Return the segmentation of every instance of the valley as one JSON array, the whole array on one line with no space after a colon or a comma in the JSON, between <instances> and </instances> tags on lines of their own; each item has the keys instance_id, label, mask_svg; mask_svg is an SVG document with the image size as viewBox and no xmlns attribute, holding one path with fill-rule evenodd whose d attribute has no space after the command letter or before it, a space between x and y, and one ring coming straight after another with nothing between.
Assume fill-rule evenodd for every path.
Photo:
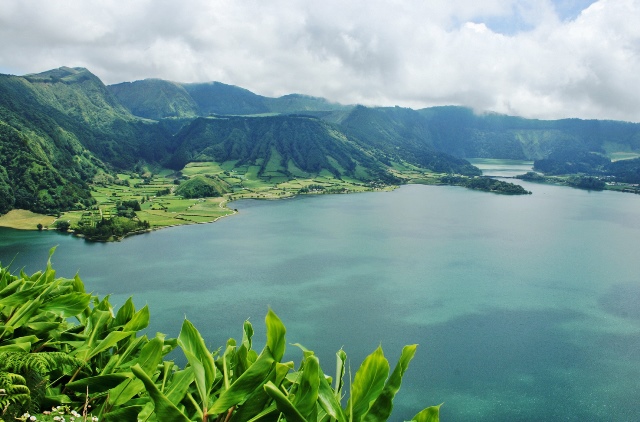
<instances>
[{"instance_id":1,"label":"valley","mask_svg":"<svg viewBox=\"0 0 640 422\"><path fill-rule=\"evenodd\" d=\"M469 160L473 158L532 160L534 173L519 176L530 181L559 184L586 189L636 192L640 177L640 123L571 119L545 121L481 112L458 106L433 107L419 110L397 107L370 107L335 104L322 99L294 93L277 98L264 97L238 87L217 82L188 84L152 79L106 86L87 69L63 67L26 76L0 75L0 225L17 228L60 228L97 240L115 240L129 234L175 225L211 222L235 212L228 204L241 198L278 199L304 194L347 193L392 189L403 184L454 185L495 193L528 194L516 181L488 179ZM17 218L13 210L27 210L43 217Z\"/></svg>"}]
</instances>

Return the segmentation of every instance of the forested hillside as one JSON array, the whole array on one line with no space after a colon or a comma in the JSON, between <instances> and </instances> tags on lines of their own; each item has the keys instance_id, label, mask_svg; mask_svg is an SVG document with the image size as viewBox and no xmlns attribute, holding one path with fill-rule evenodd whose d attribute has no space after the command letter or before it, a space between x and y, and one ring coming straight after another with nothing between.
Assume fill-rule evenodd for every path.
<instances>
[{"instance_id":1,"label":"forested hillside","mask_svg":"<svg viewBox=\"0 0 640 422\"><path fill-rule=\"evenodd\" d=\"M480 171L465 160L436 149L434 145L434 135L426 120L415 110L397 107L393 108L370 108L358 106L348 114L340 121L340 125L346 133L359 140L360 144L367 147L374 148L383 155L383 161L402 160L425 167L437 172L452 173L459 173L467 175L480 175Z\"/></svg>"},{"instance_id":2,"label":"forested hillside","mask_svg":"<svg viewBox=\"0 0 640 422\"><path fill-rule=\"evenodd\" d=\"M4 170L1 176L0 188L8 193L1 198L3 211L16 207L50 213L85 205L90 199L87 183L99 172L112 168L130 168L140 161L158 161L166 158L169 136L155 123L145 122L129 113L107 90L103 83L86 69L61 68L39 74L20 77L0 74L0 163Z\"/></svg>"},{"instance_id":3,"label":"forested hillside","mask_svg":"<svg viewBox=\"0 0 640 422\"><path fill-rule=\"evenodd\" d=\"M87 69L63 67L42 73L22 76L0 75L0 214L17 207L44 213L52 213L89 206L92 201L88 185L98 176L108 180L117 171L138 169L148 165L180 170L191 161L213 161L244 170L264 181L327 174L356 180L398 184L397 169L408 165L428 171L473 176L481 173L464 158L504 158L536 160L537 169L553 174L579 172L631 182L640 181L640 159L613 164L609 158L622 153L626 159L640 155L640 124L622 122L570 119L552 121L534 120L488 113L478 113L463 107L437 107L419 110L395 107L344 106L319 98L296 94L275 98L264 97L242 88L217 82L185 84L152 79L106 86Z\"/></svg>"},{"instance_id":4,"label":"forested hillside","mask_svg":"<svg viewBox=\"0 0 640 422\"><path fill-rule=\"evenodd\" d=\"M199 118L176 135L177 142L180 146L174 155L170 164L173 169L180 169L191 161L210 161L221 162L234 161L236 167L249 166L259 166L258 176L306 177L326 170L336 177L348 176L362 180L370 180L375 179L388 181L395 180L387 171L385 166L373 157L371 153L348 138L335 127L318 119L301 116L272 116L270 117L247 117Z\"/></svg>"}]
</instances>

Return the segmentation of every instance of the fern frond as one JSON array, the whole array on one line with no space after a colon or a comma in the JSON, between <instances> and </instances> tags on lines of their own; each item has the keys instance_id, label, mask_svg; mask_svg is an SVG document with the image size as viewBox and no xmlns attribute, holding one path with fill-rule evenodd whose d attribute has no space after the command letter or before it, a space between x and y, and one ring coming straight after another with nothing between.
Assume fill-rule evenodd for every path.
<instances>
[{"instance_id":1,"label":"fern frond","mask_svg":"<svg viewBox=\"0 0 640 422\"><path fill-rule=\"evenodd\" d=\"M43 376L57 370L66 373L74 370L84 365L84 362L65 353L59 352L46 352L36 353L14 352L0 352L0 371L4 371L18 373L26 373L30 371L34 371Z\"/></svg>"},{"instance_id":2,"label":"fern frond","mask_svg":"<svg viewBox=\"0 0 640 422\"><path fill-rule=\"evenodd\" d=\"M29 403L31 399L30 389L27 387L25 378L20 375L8 372L0 371L0 408L5 409L12 405L24 405Z\"/></svg>"}]
</instances>

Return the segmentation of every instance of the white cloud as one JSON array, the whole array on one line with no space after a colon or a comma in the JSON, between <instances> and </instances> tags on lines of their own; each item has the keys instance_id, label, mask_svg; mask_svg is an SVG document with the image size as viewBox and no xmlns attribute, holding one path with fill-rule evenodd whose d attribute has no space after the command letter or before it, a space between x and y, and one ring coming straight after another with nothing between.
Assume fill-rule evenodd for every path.
<instances>
[{"instance_id":1,"label":"white cloud","mask_svg":"<svg viewBox=\"0 0 640 422\"><path fill-rule=\"evenodd\" d=\"M43 2L32 0L2 0L0 10L0 72L22 74L63 66L85 66L109 84L151 77L187 82L216 80L241 86L263 95L275 96L295 92L321 96L340 102L419 107L444 104L458 104L531 117L550 118L573 117L618 119L640 121L640 4L640 0L486 0L462 0L328 1L188 0L141 0L125 3L113 0L63 0Z\"/></svg>"}]
</instances>

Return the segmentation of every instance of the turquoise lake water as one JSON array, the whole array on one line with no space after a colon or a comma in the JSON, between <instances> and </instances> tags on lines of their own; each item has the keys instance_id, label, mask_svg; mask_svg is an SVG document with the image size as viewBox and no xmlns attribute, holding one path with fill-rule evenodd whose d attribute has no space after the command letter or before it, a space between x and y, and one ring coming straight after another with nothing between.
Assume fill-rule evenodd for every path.
<instances>
[{"instance_id":1,"label":"turquoise lake water","mask_svg":"<svg viewBox=\"0 0 640 422\"><path fill-rule=\"evenodd\" d=\"M270 305L288 327L287 340L316 351L326 373L333 373L336 350L344 347L354 372L364 357L381 344L393 367L404 344L420 344L396 401L393 420L407 420L423 407L444 402L441 412L442 421L590 420L640 421L640 196L611 192L594 192L517 181L534 194L525 196L502 196L455 187L405 186L391 192L312 196L280 201L238 201L233 205L240 213L212 224L170 228L108 244L97 244L51 232L23 232L0 228L0 263L32 272L45 267L49 247L59 245L51 261L60 276L71 277L78 271L88 289L102 296L112 293L112 303L120 305L132 294L137 306L150 305L152 320L151 333L159 330L175 338L185 315L198 327L212 349L223 345L228 337L241 338L243 321L249 317L256 330L257 347L264 345L263 319ZM523 173L531 167L528 163L481 160L474 162L487 173L505 176ZM290 345L286 356L299 363L300 351Z\"/></svg>"}]
</instances>

